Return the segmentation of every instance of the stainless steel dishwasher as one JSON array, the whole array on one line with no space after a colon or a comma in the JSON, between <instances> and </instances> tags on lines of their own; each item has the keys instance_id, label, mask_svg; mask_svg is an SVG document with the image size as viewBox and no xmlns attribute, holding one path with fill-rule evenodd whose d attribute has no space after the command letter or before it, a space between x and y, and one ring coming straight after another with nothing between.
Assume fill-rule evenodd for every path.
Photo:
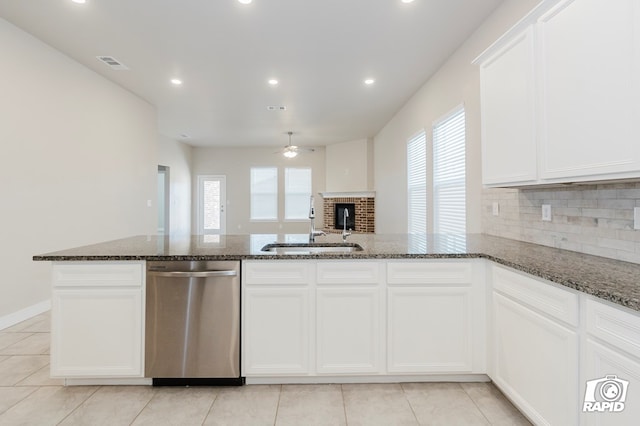
<instances>
[{"instance_id":1,"label":"stainless steel dishwasher","mask_svg":"<svg viewBox=\"0 0 640 426\"><path fill-rule=\"evenodd\" d=\"M244 382L240 372L240 261L147 261L145 377L153 378L153 385L240 385Z\"/></svg>"}]
</instances>

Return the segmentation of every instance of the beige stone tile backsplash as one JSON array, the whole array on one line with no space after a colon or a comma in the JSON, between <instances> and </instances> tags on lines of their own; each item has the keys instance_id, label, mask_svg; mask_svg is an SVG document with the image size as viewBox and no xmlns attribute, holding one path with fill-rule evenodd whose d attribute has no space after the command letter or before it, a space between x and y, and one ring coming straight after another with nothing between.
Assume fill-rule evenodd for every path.
<instances>
[{"instance_id":1,"label":"beige stone tile backsplash","mask_svg":"<svg viewBox=\"0 0 640 426\"><path fill-rule=\"evenodd\" d=\"M637 263L640 263L640 230L633 230L633 209L640 206L640 183L612 183L593 185L572 185L556 188L508 189L499 188L485 189L483 192L482 221L484 233L497 236ZM552 221L544 223L541 219L541 207L544 203L552 206ZM493 202L499 202L499 216L492 216Z\"/></svg>"}]
</instances>

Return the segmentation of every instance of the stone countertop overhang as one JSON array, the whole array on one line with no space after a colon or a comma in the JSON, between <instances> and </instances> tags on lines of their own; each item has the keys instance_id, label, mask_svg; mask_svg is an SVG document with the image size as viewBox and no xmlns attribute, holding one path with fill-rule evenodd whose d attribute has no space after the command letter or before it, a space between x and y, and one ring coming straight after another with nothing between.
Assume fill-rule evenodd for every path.
<instances>
[{"instance_id":1,"label":"stone countertop overhang","mask_svg":"<svg viewBox=\"0 0 640 426\"><path fill-rule=\"evenodd\" d=\"M307 242L308 235L297 235L255 234L251 235L236 235L138 236L39 255L32 257L36 261L54 261L201 260L231 260L372 259L428 259L483 258L635 310L640 312L640 264L626 262L523 242L480 234L450 235L431 234L419 235L395 234L361 234L349 236L348 241L362 245L363 251L347 253L327 253L284 255L259 251L264 245L275 242ZM328 235L317 238L317 242L341 243L341 235Z\"/></svg>"}]
</instances>

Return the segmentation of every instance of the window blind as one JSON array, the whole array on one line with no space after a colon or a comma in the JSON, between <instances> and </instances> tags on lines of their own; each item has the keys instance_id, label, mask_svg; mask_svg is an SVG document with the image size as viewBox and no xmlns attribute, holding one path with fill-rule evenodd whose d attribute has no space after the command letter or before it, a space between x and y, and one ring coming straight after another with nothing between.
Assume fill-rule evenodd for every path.
<instances>
[{"instance_id":1,"label":"window blind","mask_svg":"<svg viewBox=\"0 0 640 426\"><path fill-rule=\"evenodd\" d=\"M250 216L252 220L277 220L278 216L278 195L277 168L251 168L250 189L251 194L250 205Z\"/></svg>"},{"instance_id":2,"label":"window blind","mask_svg":"<svg viewBox=\"0 0 640 426\"><path fill-rule=\"evenodd\" d=\"M407 172L408 194L408 233L411 234L427 233L427 189L426 150L426 133L422 131L407 142Z\"/></svg>"},{"instance_id":3,"label":"window blind","mask_svg":"<svg viewBox=\"0 0 640 426\"><path fill-rule=\"evenodd\" d=\"M289 220L308 219L309 213L310 198L312 189L312 172L311 168L285 168L285 219Z\"/></svg>"},{"instance_id":4,"label":"window blind","mask_svg":"<svg viewBox=\"0 0 640 426\"><path fill-rule=\"evenodd\" d=\"M462 106L435 124L433 130L433 189L434 211L434 233L466 233L466 217L465 140L465 112Z\"/></svg>"}]
</instances>

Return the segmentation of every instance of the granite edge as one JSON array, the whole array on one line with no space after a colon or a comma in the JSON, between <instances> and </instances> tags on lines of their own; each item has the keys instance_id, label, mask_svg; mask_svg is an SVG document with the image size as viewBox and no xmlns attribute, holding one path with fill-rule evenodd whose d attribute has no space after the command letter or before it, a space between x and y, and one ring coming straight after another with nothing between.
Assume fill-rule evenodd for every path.
<instances>
[{"instance_id":1,"label":"granite edge","mask_svg":"<svg viewBox=\"0 0 640 426\"><path fill-rule=\"evenodd\" d=\"M386 253L353 253L333 254L322 253L316 254L297 254L293 255L279 254L266 254L262 255L248 254L233 255L229 254L209 255L75 255L45 255L33 256L33 261L192 261L225 260L266 260L270 261L289 260L308 260L389 259L464 259L483 258L496 263L575 290L625 307L640 312L640 300L611 291L599 289L575 280L533 267L524 263L514 262L495 255L491 255L483 253L436 253L432 254Z\"/></svg>"}]
</instances>

